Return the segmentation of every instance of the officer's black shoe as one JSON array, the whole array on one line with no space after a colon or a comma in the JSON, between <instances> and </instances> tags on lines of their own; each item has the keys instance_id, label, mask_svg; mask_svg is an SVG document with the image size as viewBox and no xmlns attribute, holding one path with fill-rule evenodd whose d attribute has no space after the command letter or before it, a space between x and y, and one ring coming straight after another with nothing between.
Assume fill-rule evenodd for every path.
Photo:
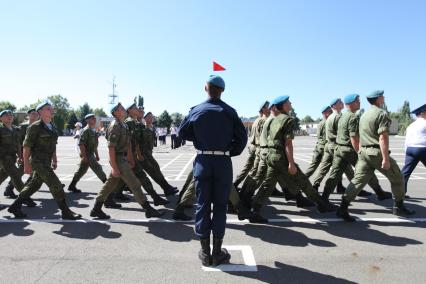
<instances>
[{"instance_id":1,"label":"officer's black shoe","mask_svg":"<svg viewBox=\"0 0 426 284\"><path fill-rule=\"evenodd\" d=\"M177 187L169 186L171 187L169 187L165 189L164 188L164 192L165 196L168 196L176 194L179 190L178 191Z\"/></svg>"},{"instance_id":2,"label":"officer's black shoe","mask_svg":"<svg viewBox=\"0 0 426 284\"><path fill-rule=\"evenodd\" d=\"M164 212L160 212L158 211L150 205L148 201L147 201L141 205L145 210L145 214L146 218L158 217L162 217L160 216L164 215Z\"/></svg>"},{"instance_id":3,"label":"officer's black shoe","mask_svg":"<svg viewBox=\"0 0 426 284\"><path fill-rule=\"evenodd\" d=\"M205 238L207 239L200 239L201 248L198 254L199 259L200 259L203 266L210 266L211 264L211 255L210 242L210 238Z\"/></svg>"},{"instance_id":4,"label":"officer's black shoe","mask_svg":"<svg viewBox=\"0 0 426 284\"><path fill-rule=\"evenodd\" d=\"M382 192L377 194L377 199L380 201L388 199L392 199L392 194L389 192L384 191Z\"/></svg>"},{"instance_id":5,"label":"officer's black shoe","mask_svg":"<svg viewBox=\"0 0 426 284\"><path fill-rule=\"evenodd\" d=\"M81 193L82 191L80 189L76 188L76 182L73 180L70 184L68 188L68 191L75 193Z\"/></svg>"},{"instance_id":6,"label":"officer's black shoe","mask_svg":"<svg viewBox=\"0 0 426 284\"><path fill-rule=\"evenodd\" d=\"M8 211L8 212L13 214L15 218L21 219L27 217L27 216L21 209L21 207L23 200L21 197L19 197L9 206Z\"/></svg>"},{"instance_id":7,"label":"officer's black shoe","mask_svg":"<svg viewBox=\"0 0 426 284\"><path fill-rule=\"evenodd\" d=\"M372 195L373 194L364 190L361 190L358 195L360 197L368 197Z\"/></svg>"},{"instance_id":8,"label":"officer's black shoe","mask_svg":"<svg viewBox=\"0 0 426 284\"><path fill-rule=\"evenodd\" d=\"M296 195L293 194L289 192L290 191L286 188L283 188L283 194L286 201L293 200L296 198Z\"/></svg>"},{"instance_id":9,"label":"officer's black shoe","mask_svg":"<svg viewBox=\"0 0 426 284\"><path fill-rule=\"evenodd\" d=\"M342 198L341 204L336 213L336 216L342 218L344 221L349 222L354 222L357 220L349 214L348 209L348 208L350 204L345 198Z\"/></svg>"},{"instance_id":10,"label":"officer's black shoe","mask_svg":"<svg viewBox=\"0 0 426 284\"><path fill-rule=\"evenodd\" d=\"M125 195L120 191L119 191L115 193L114 198L118 201L123 201L121 202L129 201L130 199L129 197Z\"/></svg>"},{"instance_id":11,"label":"officer's black shoe","mask_svg":"<svg viewBox=\"0 0 426 284\"><path fill-rule=\"evenodd\" d=\"M74 220L81 219L82 217L81 215L74 212L67 206L65 199L60 202L58 202L58 205L62 213L61 215L62 219L67 220Z\"/></svg>"},{"instance_id":12,"label":"officer's black shoe","mask_svg":"<svg viewBox=\"0 0 426 284\"><path fill-rule=\"evenodd\" d=\"M255 223L264 224L268 223L268 219L264 218L260 213L260 208L256 209L254 209L251 216L248 218L250 223Z\"/></svg>"},{"instance_id":13,"label":"officer's black shoe","mask_svg":"<svg viewBox=\"0 0 426 284\"><path fill-rule=\"evenodd\" d=\"M14 192L14 187L10 182L6 187L4 192L4 196L14 199L16 199L18 197Z\"/></svg>"},{"instance_id":14,"label":"officer's black shoe","mask_svg":"<svg viewBox=\"0 0 426 284\"><path fill-rule=\"evenodd\" d=\"M312 207L316 204L307 198L305 198L299 191L299 193L296 198L296 206L300 208Z\"/></svg>"},{"instance_id":15,"label":"officer's black shoe","mask_svg":"<svg viewBox=\"0 0 426 284\"><path fill-rule=\"evenodd\" d=\"M169 204L171 202L159 196L158 196L154 198L153 199L154 206L165 205Z\"/></svg>"},{"instance_id":16,"label":"officer's black shoe","mask_svg":"<svg viewBox=\"0 0 426 284\"><path fill-rule=\"evenodd\" d=\"M414 215L416 212L413 210L408 209L405 205L403 201L403 200L399 201L395 201L394 204L393 209L393 213L394 215L403 216L407 216Z\"/></svg>"},{"instance_id":17,"label":"officer's black shoe","mask_svg":"<svg viewBox=\"0 0 426 284\"><path fill-rule=\"evenodd\" d=\"M271 194L272 197L280 197L285 196L285 193L281 191L276 188L275 187Z\"/></svg>"},{"instance_id":18,"label":"officer's black shoe","mask_svg":"<svg viewBox=\"0 0 426 284\"><path fill-rule=\"evenodd\" d=\"M104 203L105 207L108 208L118 209L122 207L121 204L115 202L113 198L113 194L109 194L107 198Z\"/></svg>"},{"instance_id":19,"label":"officer's black shoe","mask_svg":"<svg viewBox=\"0 0 426 284\"><path fill-rule=\"evenodd\" d=\"M322 199L320 199L317 204L317 209L319 213L325 213L332 212L336 211L337 207L337 206L329 202Z\"/></svg>"},{"instance_id":20,"label":"officer's black shoe","mask_svg":"<svg viewBox=\"0 0 426 284\"><path fill-rule=\"evenodd\" d=\"M222 248L222 239L217 238L213 238L213 245L211 265L213 266L217 266L224 263L229 263L231 256L226 249Z\"/></svg>"},{"instance_id":21,"label":"officer's black shoe","mask_svg":"<svg viewBox=\"0 0 426 284\"><path fill-rule=\"evenodd\" d=\"M336 191L338 194L342 194L344 193L346 189L343 185L341 181L337 184Z\"/></svg>"},{"instance_id":22,"label":"officer's black shoe","mask_svg":"<svg viewBox=\"0 0 426 284\"><path fill-rule=\"evenodd\" d=\"M192 219L192 218L184 213L184 206L180 205L178 205L175 210L172 217L174 220L187 221L193 220Z\"/></svg>"},{"instance_id":23,"label":"officer's black shoe","mask_svg":"<svg viewBox=\"0 0 426 284\"><path fill-rule=\"evenodd\" d=\"M93 208L90 213L90 216L93 217L101 219L110 219L110 216L103 212L102 209L103 203L101 202L96 202Z\"/></svg>"},{"instance_id":24,"label":"officer's black shoe","mask_svg":"<svg viewBox=\"0 0 426 284\"><path fill-rule=\"evenodd\" d=\"M242 202L239 202L237 206L238 218L239 220L243 220L251 218L253 215L253 214L249 208L245 206Z\"/></svg>"},{"instance_id":25,"label":"officer's black shoe","mask_svg":"<svg viewBox=\"0 0 426 284\"><path fill-rule=\"evenodd\" d=\"M22 201L22 204L24 204L28 207L32 208L38 205L37 204L37 203L33 201L30 197L26 198Z\"/></svg>"}]
</instances>

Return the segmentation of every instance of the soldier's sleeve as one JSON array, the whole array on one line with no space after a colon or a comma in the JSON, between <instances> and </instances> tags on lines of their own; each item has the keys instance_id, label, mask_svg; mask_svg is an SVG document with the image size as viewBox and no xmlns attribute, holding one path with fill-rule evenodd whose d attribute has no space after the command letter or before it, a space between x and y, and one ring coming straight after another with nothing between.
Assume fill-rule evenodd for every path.
<instances>
[{"instance_id":1,"label":"soldier's sleeve","mask_svg":"<svg viewBox=\"0 0 426 284\"><path fill-rule=\"evenodd\" d=\"M354 137L359 135L359 119L358 115L353 115L350 119L348 123L348 129L350 137Z\"/></svg>"},{"instance_id":2,"label":"soldier's sleeve","mask_svg":"<svg viewBox=\"0 0 426 284\"><path fill-rule=\"evenodd\" d=\"M391 120L388 114L384 111L379 115L378 120L378 125L377 134L381 134L384 132L389 132L389 129L391 124Z\"/></svg>"},{"instance_id":3,"label":"soldier's sleeve","mask_svg":"<svg viewBox=\"0 0 426 284\"><path fill-rule=\"evenodd\" d=\"M29 147L31 148L35 143L37 139L39 132L39 126L35 124L33 124L29 126L26 132L26 134L23 145L25 147Z\"/></svg>"},{"instance_id":4,"label":"soldier's sleeve","mask_svg":"<svg viewBox=\"0 0 426 284\"><path fill-rule=\"evenodd\" d=\"M231 146L230 154L231 156L235 156L240 155L243 151L247 144L248 139L246 130L241 120L235 110L233 112L233 125L234 123L233 130L233 138Z\"/></svg>"},{"instance_id":5,"label":"soldier's sleeve","mask_svg":"<svg viewBox=\"0 0 426 284\"><path fill-rule=\"evenodd\" d=\"M84 129L83 129L80 135L78 144L79 146L81 145L85 145L87 142L88 131Z\"/></svg>"},{"instance_id":6,"label":"soldier's sleeve","mask_svg":"<svg viewBox=\"0 0 426 284\"><path fill-rule=\"evenodd\" d=\"M295 118L289 117L285 122L282 129L284 136L283 134L284 139L288 139L290 140L294 139L294 126L295 120L293 119Z\"/></svg>"},{"instance_id":7,"label":"soldier's sleeve","mask_svg":"<svg viewBox=\"0 0 426 284\"><path fill-rule=\"evenodd\" d=\"M194 141L195 137L193 131L193 125L191 119L192 108L189 113L184 119L181 123L178 130L178 136L182 139L190 141Z\"/></svg>"},{"instance_id":8,"label":"soldier's sleeve","mask_svg":"<svg viewBox=\"0 0 426 284\"><path fill-rule=\"evenodd\" d=\"M119 139L120 131L120 126L116 123L114 123L114 124L110 126L110 128L108 132L108 138L107 136L108 143L108 147L116 147Z\"/></svg>"}]
</instances>

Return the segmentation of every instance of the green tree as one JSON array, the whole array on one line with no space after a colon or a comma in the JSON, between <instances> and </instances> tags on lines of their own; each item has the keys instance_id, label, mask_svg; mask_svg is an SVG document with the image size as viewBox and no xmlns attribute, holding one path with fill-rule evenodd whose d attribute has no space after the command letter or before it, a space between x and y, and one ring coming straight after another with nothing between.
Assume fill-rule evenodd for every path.
<instances>
[{"instance_id":1,"label":"green tree","mask_svg":"<svg viewBox=\"0 0 426 284\"><path fill-rule=\"evenodd\" d=\"M138 107L143 107L144 105L144 98L140 95L139 95L134 98L134 102L136 103Z\"/></svg>"},{"instance_id":2,"label":"green tree","mask_svg":"<svg viewBox=\"0 0 426 284\"><path fill-rule=\"evenodd\" d=\"M410 112L410 106L408 101L404 101L403 105L399 111L399 116L398 123L399 121L398 130L398 134L401 135L405 135L407 127L412 123L412 120Z\"/></svg>"},{"instance_id":3,"label":"green tree","mask_svg":"<svg viewBox=\"0 0 426 284\"><path fill-rule=\"evenodd\" d=\"M311 123L315 122L313 118L310 116L308 115L304 117L301 121L303 123L308 124L306 123Z\"/></svg>"},{"instance_id":4,"label":"green tree","mask_svg":"<svg viewBox=\"0 0 426 284\"><path fill-rule=\"evenodd\" d=\"M170 116L172 120L172 122L174 125L178 127L181 123L183 119L183 115L179 113L175 112L176 113L172 113Z\"/></svg>"},{"instance_id":5,"label":"green tree","mask_svg":"<svg viewBox=\"0 0 426 284\"><path fill-rule=\"evenodd\" d=\"M165 110L164 112L160 114L160 115L157 119L157 124L155 124L159 127L167 127L165 128L169 129L172 123L172 119L168 112Z\"/></svg>"},{"instance_id":6,"label":"green tree","mask_svg":"<svg viewBox=\"0 0 426 284\"><path fill-rule=\"evenodd\" d=\"M289 114L290 116L294 118L295 121L294 122L293 131L296 131L300 130L300 120L297 116L297 114L294 109L292 109Z\"/></svg>"},{"instance_id":7,"label":"green tree","mask_svg":"<svg viewBox=\"0 0 426 284\"><path fill-rule=\"evenodd\" d=\"M77 117L78 117L81 122L85 122L85 116L88 114L93 113L93 111L89 105L88 103L85 103L81 106L80 106L76 112Z\"/></svg>"},{"instance_id":8,"label":"green tree","mask_svg":"<svg viewBox=\"0 0 426 284\"><path fill-rule=\"evenodd\" d=\"M108 116L105 111L101 108L95 108L93 111L93 112L96 116L103 117L108 117Z\"/></svg>"},{"instance_id":9,"label":"green tree","mask_svg":"<svg viewBox=\"0 0 426 284\"><path fill-rule=\"evenodd\" d=\"M78 119L75 112L73 110L73 113L72 111L68 120L66 128L70 130L73 129L74 129L75 124L78 122Z\"/></svg>"},{"instance_id":10,"label":"green tree","mask_svg":"<svg viewBox=\"0 0 426 284\"><path fill-rule=\"evenodd\" d=\"M10 102L8 101L0 101L0 111L7 110L7 109L13 111L13 113L16 109L16 106Z\"/></svg>"}]
</instances>

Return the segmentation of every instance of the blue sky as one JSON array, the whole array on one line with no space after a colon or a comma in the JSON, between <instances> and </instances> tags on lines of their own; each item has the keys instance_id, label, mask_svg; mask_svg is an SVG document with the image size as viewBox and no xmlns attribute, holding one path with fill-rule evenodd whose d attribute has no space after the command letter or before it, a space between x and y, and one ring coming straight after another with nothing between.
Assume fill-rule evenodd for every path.
<instances>
[{"instance_id":1,"label":"blue sky","mask_svg":"<svg viewBox=\"0 0 426 284\"><path fill-rule=\"evenodd\" d=\"M31 103L48 95L59 93L67 97L74 108L87 101L92 107L102 107L107 110L112 77L116 76L118 93L122 102L126 104L137 94L144 95L146 108L158 114L165 109L186 114L190 107L204 100L204 82L212 71L212 60L216 61L229 69L221 74L228 85L222 99L236 108L240 115L254 116L262 100L285 94L290 96L298 116L311 115L318 118L320 109L334 98L355 92L364 95L375 89L384 89L389 110L397 110L407 98L413 107L425 103L426 71L426 1L342 1L313 0L309 1L185 1L10 1L0 0L0 100L9 100L19 106Z\"/></svg>"}]
</instances>

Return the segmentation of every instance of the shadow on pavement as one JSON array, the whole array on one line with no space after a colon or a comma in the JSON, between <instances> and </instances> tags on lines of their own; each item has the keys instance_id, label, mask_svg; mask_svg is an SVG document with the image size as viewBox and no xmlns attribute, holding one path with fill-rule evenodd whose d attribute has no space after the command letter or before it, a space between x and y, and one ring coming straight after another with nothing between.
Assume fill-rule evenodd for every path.
<instances>
[{"instance_id":1,"label":"shadow on pavement","mask_svg":"<svg viewBox=\"0 0 426 284\"><path fill-rule=\"evenodd\" d=\"M339 278L329 275L316 272L303 268L285 264L280 262L275 262L275 267L271 267L262 265L257 265L258 271L256 272L225 272L232 275L239 276L261 281L267 283L283 283L287 282L292 283L328 283L326 284L335 283L357 283L345 279Z\"/></svg>"},{"instance_id":2,"label":"shadow on pavement","mask_svg":"<svg viewBox=\"0 0 426 284\"><path fill-rule=\"evenodd\" d=\"M53 231L55 234L66 237L70 238L91 240L100 237L109 239L113 239L120 238L122 234L114 231L110 231L111 226L109 224L101 223L63 223L61 228L57 231Z\"/></svg>"},{"instance_id":3,"label":"shadow on pavement","mask_svg":"<svg viewBox=\"0 0 426 284\"><path fill-rule=\"evenodd\" d=\"M25 227L31 224L28 222L21 222L19 223L4 223L0 225L0 237L4 237L10 235L22 237L34 235L34 231Z\"/></svg>"},{"instance_id":4,"label":"shadow on pavement","mask_svg":"<svg viewBox=\"0 0 426 284\"><path fill-rule=\"evenodd\" d=\"M189 242L196 239L193 227L193 225L189 225L182 223L161 223L151 222L141 223L123 222L119 222L122 224L127 224L136 226L140 226L147 227L148 231L146 232L155 236L162 239L174 242Z\"/></svg>"}]
</instances>

